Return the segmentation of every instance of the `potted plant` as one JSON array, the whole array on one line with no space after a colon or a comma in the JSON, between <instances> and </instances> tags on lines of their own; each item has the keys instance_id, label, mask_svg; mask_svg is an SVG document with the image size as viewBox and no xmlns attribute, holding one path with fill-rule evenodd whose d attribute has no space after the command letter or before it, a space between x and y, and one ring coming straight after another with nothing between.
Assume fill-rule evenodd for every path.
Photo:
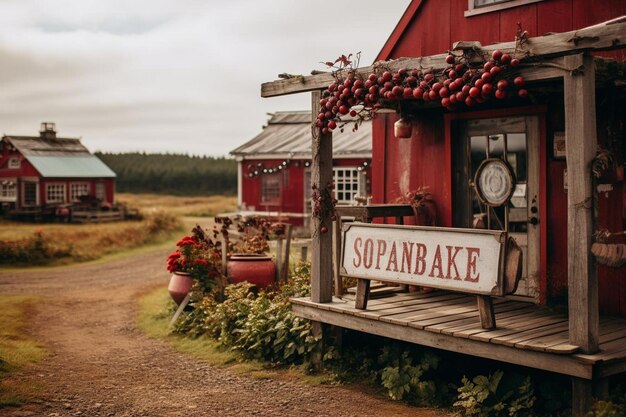
<instances>
[{"instance_id":1,"label":"potted plant","mask_svg":"<svg viewBox=\"0 0 626 417\"><path fill-rule=\"evenodd\" d=\"M173 274L168 285L168 291L176 303L180 304L195 283L204 292L209 292L215 290L221 291L226 284L226 278L222 272L221 243L215 241L208 236L201 227L197 226L192 230L192 235L185 236L176 243L177 249L167 257L167 270Z\"/></svg>"},{"instance_id":2,"label":"potted plant","mask_svg":"<svg viewBox=\"0 0 626 417\"><path fill-rule=\"evenodd\" d=\"M418 187L417 189L409 192L393 201L395 203L410 205L414 213L415 223L416 225L427 226L436 226L436 209L434 201L432 199L432 194L428 191L427 187Z\"/></svg>"},{"instance_id":3,"label":"potted plant","mask_svg":"<svg viewBox=\"0 0 626 417\"><path fill-rule=\"evenodd\" d=\"M227 273L229 279L233 284L245 281L255 285L259 288L265 288L275 283L276 268L272 257L267 254L269 250L269 238L285 233L284 225L271 222L265 218L257 217L244 217L238 216L233 219L226 217L215 217L216 224L221 225L221 232L227 243L228 260ZM231 239L229 230L232 225L236 231L236 239Z\"/></svg>"}]
</instances>

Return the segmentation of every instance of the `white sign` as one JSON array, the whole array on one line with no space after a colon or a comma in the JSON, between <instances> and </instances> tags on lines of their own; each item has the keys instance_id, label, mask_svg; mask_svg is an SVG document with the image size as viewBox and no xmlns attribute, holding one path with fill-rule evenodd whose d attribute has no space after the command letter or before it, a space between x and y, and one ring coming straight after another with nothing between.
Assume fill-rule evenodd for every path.
<instances>
[{"instance_id":1,"label":"white sign","mask_svg":"<svg viewBox=\"0 0 626 417\"><path fill-rule=\"evenodd\" d=\"M341 275L349 277L371 279L488 295L502 295L502 286L501 271L503 270L506 233L502 231L369 224L363 223L344 223L342 246Z\"/></svg>"}]
</instances>

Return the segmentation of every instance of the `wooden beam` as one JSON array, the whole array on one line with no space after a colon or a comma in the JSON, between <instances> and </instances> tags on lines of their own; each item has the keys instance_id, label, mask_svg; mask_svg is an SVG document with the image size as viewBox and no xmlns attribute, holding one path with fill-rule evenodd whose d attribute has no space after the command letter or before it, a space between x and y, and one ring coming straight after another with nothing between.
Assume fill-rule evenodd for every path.
<instances>
[{"instance_id":1,"label":"wooden beam","mask_svg":"<svg viewBox=\"0 0 626 417\"><path fill-rule=\"evenodd\" d=\"M292 309L296 315L310 320L327 323L349 329L431 347L465 354L529 367L590 380L594 373L593 365L578 360L570 355L559 355L513 348L507 346L473 340L411 328L394 324L322 309L318 306L312 307L294 303Z\"/></svg>"},{"instance_id":2,"label":"wooden beam","mask_svg":"<svg viewBox=\"0 0 626 417\"><path fill-rule=\"evenodd\" d=\"M586 51L614 50L626 47L626 15L608 22L572 31L561 33L529 38L522 51L536 58L545 58L575 54ZM309 76L300 76L264 83L261 87L261 97L270 97L302 92L324 89L335 80L331 72ZM440 54L430 56L414 58L406 58L378 63L357 70L366 76L377 68L383 67L392 70L404 68L432 68L436 70L442 70L448 66L445 61L447 54ZM515 42L504 42L481 47L480 52L487 55L497 49L510 53L515 52Z\"/></svg>"},{"instance_id":3,"label":"wooden beam","mask_svg":"<svg viewBox=\"0 0 626 417\"><path fill-rule=\"evenodd\" d=\"M312 217L311 224L311 234L312 238L311 249L312 253L311 274L311 299L315 302L321 303L330 302L332 298L333 261L332 256L332 232L320 233L323 226L328 230L332 230L332 221L328 218L321 219L317 217ZM332 133L322 134L319 128L312 127L312 153L311 178L312 184L322 189L333 181L333 174ZM321 95L321 91L313 91L312 96L312 124L316 120L319 110Z\"/></svg>"},{"instance_id":4,"label":"wooden beam","mask_svg":"<svg viewBox=\"0 0 626 417\"><path fill-rule=\"evenodd\" d=\"M593 194L591 164L597 149L595 105L595 66L593 57L580 55L566 57L566 65L583 66L583 71L564 76L565 123L566 133L566 155L568 174L568 293L569 315L569 339L571 344L579 346L584 353L592 353L598 350L599 325L597 272L591 253L592 236L594 228L593 221Z\"/></svg>"}]
</instances>

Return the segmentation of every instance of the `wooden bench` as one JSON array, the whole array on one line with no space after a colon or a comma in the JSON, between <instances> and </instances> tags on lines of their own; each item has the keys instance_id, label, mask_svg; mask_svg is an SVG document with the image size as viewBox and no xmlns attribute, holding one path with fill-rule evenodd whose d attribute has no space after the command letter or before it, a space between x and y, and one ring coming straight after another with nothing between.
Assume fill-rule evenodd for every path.
<instances>
[{"instance_id":1,"label":"wooden bench","mask_svg":"<svg viewBox=\"0 0 626 417\"><path fill-rule=\"evenodd\" d=\"M492 296L503 296L514 292L521 276L522 266L522 251L512 238L503 231L393 225L382 225L355 222L344 224L342 228L340 275L357 279L355 308L366 309L370 293L370 281L374 280L443 289L476 295L481 324L484 329L492 329L496 327Z\"/></svg>"}]
</instances>

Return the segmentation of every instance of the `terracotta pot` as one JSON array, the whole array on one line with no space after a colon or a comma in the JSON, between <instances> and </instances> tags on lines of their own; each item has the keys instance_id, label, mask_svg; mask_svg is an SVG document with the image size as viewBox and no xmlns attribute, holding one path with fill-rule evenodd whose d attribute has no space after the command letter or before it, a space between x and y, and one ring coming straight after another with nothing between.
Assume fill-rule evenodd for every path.
<instances>
[{"instance_id":1,"label":"terracotta pot","mask_svg":"<svg viewBox=\"0 0 626 417\"><path fill-rule=\"evenodd\" d=\"M168 291L170 295L177 305L180 305L190 290L194 282L192 278L186 273L178 272L173 274L170 280L168 287Z\"/></svg>"},{"instance_id":2,"label":"terracotta pot","mask_svg":"<svg viewBox=\"0 0 626 417\"><path fill-rule=\"evenodd\" d=\"M227 268L227 274L233 284L246 281L257 286L259 288L264 288L275 283L275 267L274 263L270 257L265 255L243 254L238 255L236 254L230 257Z\"/></svg>"}]
</instances>

